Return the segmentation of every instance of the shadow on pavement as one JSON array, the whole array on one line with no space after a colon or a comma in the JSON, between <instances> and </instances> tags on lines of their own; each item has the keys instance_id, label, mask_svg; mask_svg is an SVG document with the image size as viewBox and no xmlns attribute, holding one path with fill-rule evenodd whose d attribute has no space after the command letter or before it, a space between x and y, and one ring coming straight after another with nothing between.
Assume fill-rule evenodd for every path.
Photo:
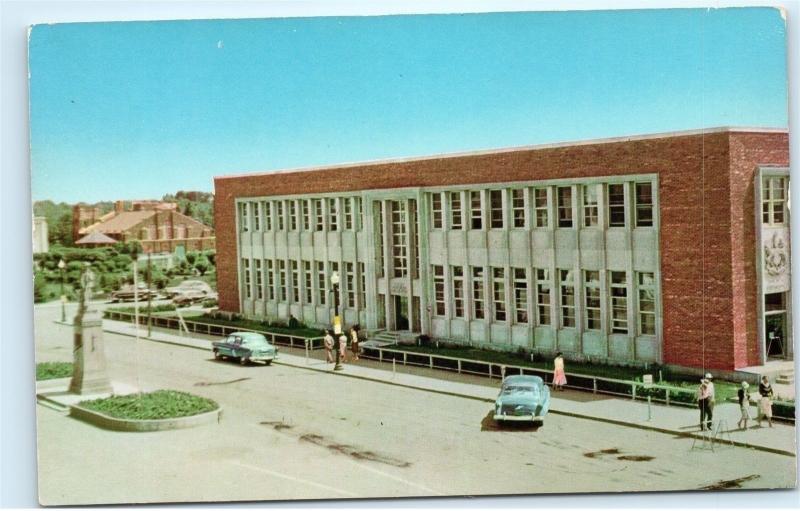
<instances>
[{"instance_id":1,"label":"shadow on pavement","mask_svg":"<svg viewBox=\"0 0 800 511\"><path fill-rule=\"evenodd\" d=\"M528 431L537 432L541 426L542 427L543 423L539 422L498 422L493 419L493 411L490 410L481 422L481 431Z\"/></svg>"}]
</instances>

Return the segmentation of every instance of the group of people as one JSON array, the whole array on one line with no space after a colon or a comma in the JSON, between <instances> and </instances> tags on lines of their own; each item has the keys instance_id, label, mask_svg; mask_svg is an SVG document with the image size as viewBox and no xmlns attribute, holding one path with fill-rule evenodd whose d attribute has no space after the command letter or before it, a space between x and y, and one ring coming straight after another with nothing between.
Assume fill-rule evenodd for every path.
<instances>
[{"instance_id":1,"label":"group of people","mask_svg":"<svg viewBox=\"0 0 800 511\"><path fill-rule=\"evenodd\" d=\"M712 374L706 373L698 389L697 399L700 412L700 424L701 430L712 430L712 419L715 400L715 393ZM772 401L774 392L767 376L763 376L759 385L759 395L757 420L760 428L764 419L768 421L769 426L772 427ZM750 399L749 384L744 380L737 392L741 416L736 426L741 430L745 430L750 419Z\"/></svg>"},{"instance_id":2,"label":"group of people","mask_svg":"<svg viewBox=\"0 0 800 511\"><path fill-rule=\"evenodd\" d=\"M330 363L334 362L334 349L338 350L340 362L347 362L347 345L349 336L352 355L352 360L359 360L359 345L360 339L359 335L360 329L360 325L352 325L347 334L342 332L336 340L330 330L325 330L324 345L326 352L326 361ZM338 346L336 345L338 340Z\"/></svg>"}]
</instances>

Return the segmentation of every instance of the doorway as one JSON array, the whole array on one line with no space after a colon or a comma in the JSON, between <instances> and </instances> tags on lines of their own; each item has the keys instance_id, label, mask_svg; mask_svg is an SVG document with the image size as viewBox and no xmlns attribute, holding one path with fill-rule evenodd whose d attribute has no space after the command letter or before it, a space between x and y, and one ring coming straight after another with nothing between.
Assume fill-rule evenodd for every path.
<instances>
[{"instance_id":1,"label":"doorway","mask_svg":"<svg viewBox=\"0 0 800 511\"><path fill-rule=\"evenodd\" d=\"M786 316L785 293L770 293L765 295L765 326L764 341L766 344L766 350L767 359L784 359L787 357L786 348Z\"/></svg>"},{"instance_id":2,"label":"doorway","mask_svg":"<svg viewBox=\"0 0 800 511\"><path fill-rule=\"evenodd\" d=\"M408 299L404 296L394 296L394 305L395 327L396 330L409 330L408 307Z\"/></svg>"}]
</instances>

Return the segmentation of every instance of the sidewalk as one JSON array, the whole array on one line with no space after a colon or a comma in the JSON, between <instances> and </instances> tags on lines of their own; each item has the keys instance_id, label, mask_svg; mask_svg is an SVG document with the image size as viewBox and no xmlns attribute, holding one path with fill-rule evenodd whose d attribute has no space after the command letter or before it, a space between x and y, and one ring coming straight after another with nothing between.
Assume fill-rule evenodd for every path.
<instances>
[{"instance_id":1,"label":"sidewalk","mask_svg":"<svg viewBox=\"0 0 800 511\"><path fill-rule=\"evenodd\" d=\"M653 404L650 408L650 420L648 420L648 403L578 391L551 392L550 413L650 430L672 435L699 438L699 411L695 408L659 405ZM498 394L499 380L485 379L485 384L468 383L410 373L408 367L398 366L398 371L393 373L388 363L378 367L367 367L359 363L344 364L344 370L333 374L483 401L493 403ZM756 427L757 421L750 421L750 429L743 431L734 429L740 417L738 403L719 403L714 410L715 429L719 421L724 421L727 425L723 439L727 441L729 436L735 445L791 456L796 456L796 436L794 424L775 422L773 428L768 428L765 420L763 429ZM167 333L154 328L150 337L146 337L146 328L140 328L139 335L142 340L161 342L210 351L212 337L196 334L191 337ZM311 370L332 373L333 365L316 358L293 355L283 349L275 363ZM137 335L134 324L104 320L103 325L105 331L131 336ZM756 416L756 409L754 405L751 409L751 416Z\"/></svg>"}]
</instances>

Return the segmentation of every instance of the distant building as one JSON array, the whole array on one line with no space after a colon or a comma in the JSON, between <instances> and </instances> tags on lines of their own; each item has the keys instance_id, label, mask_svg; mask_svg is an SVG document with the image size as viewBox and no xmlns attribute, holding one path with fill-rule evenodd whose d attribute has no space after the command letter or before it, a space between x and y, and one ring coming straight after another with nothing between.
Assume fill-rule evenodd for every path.
<instances>
[{"instance_id":1,"label":"distant building","mask_svg":"<svg viewBox=\"0 0 800 511\"><path fill-rule=\"evenodd\" d=\"M132 201L130 210L126 209L124 201L116 201L114 210L101 216L99 209L77 204L73 210L73 235L78 244L97 244L98 240L105 242L105 236L116 242L139 241L145 253L154 253L196 250L206 250L215 248L214 229L192 218L177 211L177 203L154 201Z\"/></svg>"},{"instance_id":2,"label":"distant building","mask_svg":"<svg viewBox=\"0 0 800 511\"><path fill-rule=\"evenodd\" d=\"M217 263L220 308L254 318L297 318L310 325L329 326L337 303L346 324L359 323L369 330L403 331L466 345L511 350L522 348L549 356L561 350L569 358L625 364L659 363L690 368L732 370L793 357L790 277L788 135L785 130L722 128L469 153L215 178L215 222L220 238ZM334 271L340 273L339 300L334 300L330 279Z\"/></svg>"},{"instance_id":3,"label":"distant building","mask_svg":"<svg viewBox=\"0 0 800 511\"><path fill-rule=\"evenodd\" d=\"M33 254L48 252L49 248L48 235L48 225L45 217L38 216L33 218Z\"/></svg>"}]
</instances>

